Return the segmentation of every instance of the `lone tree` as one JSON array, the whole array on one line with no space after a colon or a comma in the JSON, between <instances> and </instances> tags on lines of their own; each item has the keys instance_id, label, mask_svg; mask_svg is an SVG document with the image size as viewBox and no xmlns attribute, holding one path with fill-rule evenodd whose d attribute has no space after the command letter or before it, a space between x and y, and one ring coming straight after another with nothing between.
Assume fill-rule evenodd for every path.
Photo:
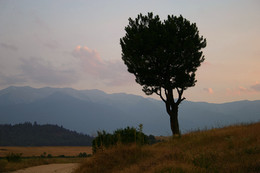
<instances>
[{"instance_id":1,"label":"lone tree","mask_svg":"<svg viewBox=\"0 0 260 173\"><path fill-rule=\"evenodd\" d=\"M129 72L134 74L136 78L136 82L143 86L143 90L147 95L158 94L166 106L166 110L170 117L170 124L173 135L179 135L180 133L178 119L178 105L184 100L183 93L187 88L195 86L195 72L204 60L203 52L200 50L206 47L206 39L199 35L198 29L195 23L191 23L186 19L181 16L168 15L168 19L161 21L158 15L154 16L153 13L148 13L147 16L139 14L135 20L129 18L129 25L125 27L126 35L120 39L120 42L122 50L122 58L127 67ZM174 99L174 93L178 95Z\"/></svg>"}]
</instances>

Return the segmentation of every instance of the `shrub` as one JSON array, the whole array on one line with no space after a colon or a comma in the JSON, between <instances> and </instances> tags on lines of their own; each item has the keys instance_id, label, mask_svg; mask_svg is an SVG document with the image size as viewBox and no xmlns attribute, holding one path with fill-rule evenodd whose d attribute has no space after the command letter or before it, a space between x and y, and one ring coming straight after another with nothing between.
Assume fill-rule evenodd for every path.
<instances>
[{"instance_id":1,"label":"shrub","mask_svg":"<svg viewBox=\"0 0 260 173\"><path fill-rule=\"evenodd\" d=\"M79 153L78 157L82 158L85 157L83 158L88 157L90 156L85 152L81 153Z\"/></svg>"},{"instance_id":2,"label":"shrub","mask_svg":"<svg viewBox=\"0 0 260 173\"><path fill-rule=\"evenodd\" d=\"M6 158L8 162L17 162L21 161L22 157L21 158L22 154L23 153L9 153L6 157Z\"/></svg>"},{"instance_id":3,"label":"shrub","mask_svg":"<svg viewBox=\"0 0 260 173\"><path fill-rule=\"evenodd\" d=\"M99 130L98 135L92 142L92 147L93 153L96 153L98 149L103 150L104 148L108 148L117 144L127 144L134 143L140 145L148 144L149 143L148 138L148 136L143 133L142 130L142 123L141 125L140 123L139 128L137 131L134 127L127 127L124 129L119 129L113 132L115 133L111 134L110 134L104 131L100 132Z\"/></svg>"},{"instance_id":4,"label":"shrub","mask_svg":"<svg viewBox=\"0 0 260 173\"><path fill-rule=\"evenodd\" d=\"M155 136L151 135L148 136L148 141L150 145L154 144L160 141L156 140Z\"/></svg>"},{"instance_id":5,"label":"shrub","mask_svg":"<svg viewBox=\"0 0 260 173\"><path fill-rule=\"evenodd\" d=\"M39 156L42 158L46 158L47 154L46 152L42 152L44 153Z\"/></svg>"}]
</instances>

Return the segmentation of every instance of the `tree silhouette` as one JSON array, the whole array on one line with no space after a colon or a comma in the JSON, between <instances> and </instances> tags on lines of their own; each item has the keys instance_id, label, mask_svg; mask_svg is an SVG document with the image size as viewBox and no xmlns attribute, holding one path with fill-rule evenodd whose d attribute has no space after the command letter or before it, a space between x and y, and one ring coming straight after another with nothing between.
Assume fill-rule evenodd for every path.
<instances>
[{"instance_id":1,"label":"tree silhouette","mask_svg":"<svg viewBox=\"0 0 260 173\"><path fill-rule=\"evenodd\" d=\"M185 99L183 96L183 92L189 87L195 86L195 72L204 60L203 52L200 50L206 47L206 39L199 35L198 29L195 23L191 23L186 19L181 16L177 17L172 15L165 20L161 21L158 15L154 16L152 12L147 15L139 14L135 20L129 18L129 24L125 27L126 35L120 39L120 43L122 50L122 58L127 67L129 72L134 74L136 78L136 82L143 86L143 90L147 95L158 94L166 106L166 110L170 117L171 128L173 135L180 134L178 119L178 108L180 103ZM174 98L175 93L177 94L177 98Z\"/></svg>"}]
</instances>

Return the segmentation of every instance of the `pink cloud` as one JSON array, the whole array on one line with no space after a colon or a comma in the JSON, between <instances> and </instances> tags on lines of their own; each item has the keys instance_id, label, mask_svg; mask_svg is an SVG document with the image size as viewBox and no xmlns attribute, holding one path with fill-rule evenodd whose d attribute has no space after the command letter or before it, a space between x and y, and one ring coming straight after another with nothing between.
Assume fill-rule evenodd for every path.
<instances>
[{"instance_id":1,"label":"pink cloud","mask_svg":"<svg viewBox=\"0 0 260 173\"><path fill-rule=\"evenodd\" d=\"M255 91L260 92L260 83L259 82L255 82L257 83L251 86L251 88Z\"/></svg>"},{"instance_id":2,"label":"pink cloud","mask_svg":"<svg viewBox=\"0 0 260 173\"><path fill-rule=\"evenodd\" d=\"M204 88L203 90L210 94L213 94L214 92L212 88Z\"/></svg>"},{"instance_id":3,"label":"pink cloud","mask_svg":"<svg viewBox=\"0 0 260 173\"><path fill-rule=\"evenodd\" d=\"M81 57L82 58L87 58L85 57L92 59L92 60L95 59L93 60L100 63L102 62L102 58L101 60L99 53L95 50L93 50L89 48L86 46L82 46L78 45L74 50L74 54L77 56Z\"/></svg>"},{"instance_id":4,"label":"pink cloud","mask_svg":"<svg viewBox=\"0 0 260 173\"><path fill-rule=\"evenodd\" d=\"M79 45L74 49L72 53L74 57L79 58L81 66L86 73L93 75L99 75L99 74L102 70L103 72L104 64L98 52L87 47L88 46L83 46L83 47Z\"/></svg>"},{"instance_id":5,"label":"pink cloud","mask_svg":"<svg viewBox=\"0 0 260 173\"><path fill-rule=\"evenodd\" d=\"M250 90L244 87L240 86L238 87L238 91L243 92L249 92Z\"/></svg>"},{"instance_id":6,"label":"pink cloud","mask_svg":"<svg viewBox=\"0 0 260 173\"><path fill-rule=\"evenodd\" d=\"M124 85L129 83L129 81L133 81L130 74L127 71L127 69L123 62L124 61L104 61L96 50L91 49L86 46L77 46L73 51L72 53L74 57L79 58L80 62L80 66L82 67L84 72L86 72L88 76L89 75L93 76L98 79L103 81L106 85L114 86L115 85L119 86L120 85Z\"/></svg>"},{"instance_id":7,"label":"pink cloud","mask_svg":"<svg viewBox=\"0 0 260 173\"><path fill-rule=\"evenodd\" d=\"M227 90L226 88L226 93L227 95L236 96L240 95L253 94L255 93L255 91L251 89L246 88L242 86L239 86L239 87L232 89L228 88Z\"/></svg>"}]
</instances>

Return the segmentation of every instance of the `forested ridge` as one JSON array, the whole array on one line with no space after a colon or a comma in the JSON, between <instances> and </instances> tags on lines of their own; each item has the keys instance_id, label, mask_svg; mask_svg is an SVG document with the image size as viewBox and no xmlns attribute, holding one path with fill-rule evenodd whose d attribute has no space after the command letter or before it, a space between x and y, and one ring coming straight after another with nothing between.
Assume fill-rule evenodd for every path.
<instances>
[{"instance_id":1,"label":"forested ridge","mask_svg":"<svg viewBox=\"0 0 260 173\"><path fill-rule=\"evenodd\" d=\"M90 146L93 139L91 136L83 134L77 133L76 131L72 131L64 128L62 126L46 124L44 125L40 125L35 122L34 124L29 122L25 122L27 123L12 125L8 124L4 124L0 125L0 146Z\"/></svg>"}]
</instances>

